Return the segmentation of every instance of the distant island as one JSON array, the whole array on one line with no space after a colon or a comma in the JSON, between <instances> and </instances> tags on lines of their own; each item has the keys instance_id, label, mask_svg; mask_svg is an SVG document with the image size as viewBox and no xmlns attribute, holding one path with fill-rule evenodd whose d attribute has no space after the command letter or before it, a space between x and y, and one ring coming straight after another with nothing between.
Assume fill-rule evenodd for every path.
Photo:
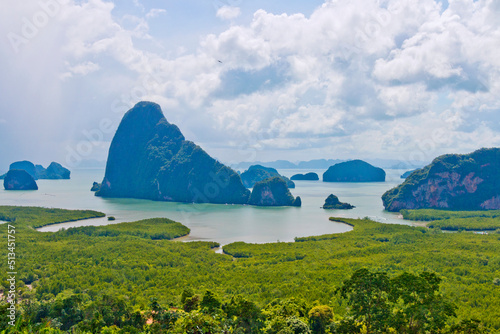
<instances>
[{"instance_id":1,"label":"distant island","mask_svg":"<svg viewBox=\"0 0 500 334\"><path fill-rule=\"evenodd\" d=\"M191 203L240 204L265 205L294 205L295 201L287 200L289 192L286 180L275 171L266 170L267 176L256 181L262 182L256 190L253 184L255 194L250 198L250 192L244 185L238 173L209 156L202 148L190 141L186 140L177 126L168 122L158 104L144 101L138 103L125 114L112 140L109 151L104 179L101 183L94 182L91 189L98 196L105 197L132 198ZM286 190L282 188L281 184L273 179L274 175L283 180Z\"/></svg>"},{"instance_id":2,"label":"distant island","mask_svg":"<svg viewBox=\"0 0 500 334\"><path fill-rule=\"evenodd\" d=\"M249 204L259 206L301 206L301 201L300 197L294 198L290 192L284 180L278 176L274 176L265 180L257 182L254 186L249 202Z\"/></svg>"},{"instance_id":3,"label":"distant island","mask_svg":"<svg viewBox=\"0 0 500 334\"><path fill-rule=\"evenodd\" d=\"M326 198L325 203L322 208L325 209L352 209L356 207L348 203L344 203L339 201L338 197L332 194L331 194Z\"/></svg>"},{"instance_id":4,"label":"distant island","mask_svg":"<svg viewBox=\"0 0 500 334\"><path fill-rule=\"evenodd\" d=\"M323 181L326 182L384 182L386 174L384 170L361 160L353 160L345 162L339 163L332 166L323 174Z\"/></svg>"},{"instance_id":5,"label":"distant island","mask_svg":"<svg viewBox=\"0 0 500 334\"><path fill-rule=\"evenodd\" d=\"M405 179L412 174L415 170L409 170L411 171L407 171L400 176L401 179Z\"/></svg>"},{"instance_id":6,"label":"distant island","mask_svg":"<svg viewBox=\"0 0 500 334\"><path fill-rule=\"evenodd\" d=\"M459 210L479 210L500 209L500 148L484 148L469 154L449 154L438 157L429 165L412 173L402 184L386 192L382 197L384 207L389 211L399 211L403 209L410 209L429 208Z\"/></svg>"},{"instance_id":7,"label":"distant island","mask_svg":"<svg viewBox=\"0 0 500 334\"><path fill-rule=\"evenodd\" d=\"M7 172L4 178L4 190L38 190L38 187L34 178L26 171L22 169L12 169Z\"/></svg>"},{"instance_id":8,"label":"distant island","mask_svg":"<svg viewBox=\"0 0 500 334\"><path fill-rule=\"evenodd\" d=\"M70 179L70 171L57 162L53 162L45 169L42 165L36 165L29 161L19 161L15 162L10 165L9 170L24 170L36 180L41 179ZM6 178L6 174L0 176L0 179Z\"/></svg>"},{"instance_id":9,"label":"distant island","mask_svg":"<svg viewBox=\"0 0 500 334\"><path fill-rule=\"evenodd\" d=\"M315 181L319 180L319 175L313 172L309 172L311 173L301 174L296 174L291 177L291 180L302 180L311 181Z\"/></svg>"},{"instance_id":10,"label":"distant island","mask_svg":"<svg viewBox=\"0 0 500 334\"><path fill-rule=\"evenodd\" d=\"M348 161L344 159L315 159L313 160L296 162L292 162L287 160L280 160L265 162L260 161L246 162L242 162L231 164L232 168L244 170L253 165L260 165L278 169L302 169L307 170L322 169L326 169L335 164ZM381 168L394 169L413 169L425 166L427 163L419 161L404 161L393 159L367 159L366 161Z\"/></svg>"},{"instance_id":11,"label":"distant island","mask_svg":"<svg viewBox=\"0 0 500 334\"><path fill-rule=\"evenodd\" d=\"M284 176L280 175L276 169L259 165L252 165L245 171L240 175L244 186L247 188L253 188L256 183L273 177L278 177L282 179L286 182L288 188L295 188L295 183L288 178Z\"/></svg>"}]
</instances>

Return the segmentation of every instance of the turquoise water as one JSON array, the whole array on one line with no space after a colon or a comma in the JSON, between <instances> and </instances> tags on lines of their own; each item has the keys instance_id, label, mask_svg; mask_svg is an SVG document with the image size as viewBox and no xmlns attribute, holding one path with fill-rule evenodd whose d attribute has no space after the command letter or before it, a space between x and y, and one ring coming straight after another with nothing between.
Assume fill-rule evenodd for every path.
<instances>
[{"instance_id":1,"label":"turquoise water","mask_svg":"<svg viewBox=\"0 0 500 334\"><path fill-rule=\"evenodd\" d=\"M191 204L160 202L131 199L106 199L95 196L90 190L93 181L102 181L104 170L89 170L73 170L71 180L38 180L39 191L10 191L0 190L0 205L35 206L70 209L90 209L100 211L117 219L109 223L106 218L93 219L48 226L39 230L44 231L56 231L63 227L90 225L102 225L113 223L126 222L155 217L166 217L180 222L191 228L191 234L183 240L206 240L217 241L223 245L235 241L258 243L282 241L292 241L296 237L345 232L352 229L348 225L328 221L330 216L354 218L367 217L385 223L412 224L402 220L397 214L384 212L380 195L403 181L398 177L405 171L397 170L387 170L387 181L382 183L326 183L319 181L295 181L297 187L291 190L294 196L301 196L303 206L299 208L291 207L267 208L237 205ZM333 192L341 201L353 204L357 208L350 210L326 210L320 209L326 197ZM290 176L294 174L308 172L312 170L280 170L281 175ZM313 170L321 176L324 170Z\"/></svg>"}]
</instances>

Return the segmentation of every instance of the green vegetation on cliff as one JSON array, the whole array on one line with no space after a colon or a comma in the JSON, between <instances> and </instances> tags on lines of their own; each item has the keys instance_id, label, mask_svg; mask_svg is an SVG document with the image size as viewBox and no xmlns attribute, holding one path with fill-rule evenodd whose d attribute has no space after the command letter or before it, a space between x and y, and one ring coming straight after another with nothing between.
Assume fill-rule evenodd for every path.
<instances>
[{"instance_id":1,"label":"green vegetation on cliff","mask_svg":"<svg viewBox=\"0 0 500 334\"><path fill-rule=\"evenodd\" d=\"M382 197L384 207L389 211L399 211L403 209L414 209L429 208L455 210L483 210L500 209L500 148L484 148L469 154L447 154L434 159L432 163L425 167L415 171L400 185L386 192Z\"/></svg>"}]
</instances>

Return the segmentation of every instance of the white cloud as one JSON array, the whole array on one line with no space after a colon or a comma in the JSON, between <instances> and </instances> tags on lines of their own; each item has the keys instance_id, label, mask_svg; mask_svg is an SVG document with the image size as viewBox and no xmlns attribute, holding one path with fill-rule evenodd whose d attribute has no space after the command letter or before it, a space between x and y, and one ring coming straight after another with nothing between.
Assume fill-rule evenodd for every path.
<instances>
[{"instance_id":1,"label":"white cloud","mask_svg":"<svg viewBox=\"0 0 500 334\"><path fill-rule=\"evenodd\" d=\"M93 89L84 93L83 99L95 98L108 109L109 101L117 100L127 107L142 99L158 101L165 107L168 119L178 124L190 139L235 151L243 143L267 149L336 154L392 155L396 157L407 151L421 151L421 137L432 138L433 132L444 128L446 139L434 140L429 159L437 152L476 145L491 146L498 142L500 100L500 58L497 53L500 40L499 6L492 0L453 0L445 11L438 1L386 0L383 6L377 0L327 1L310 15L273 13L261 9L255 12L250 23L233 24L222 32L199 31L201 45L193 52L169 53L161 44L165 30L148 26L148 20L166 13L164 9L143 10L139 15L115 16L115 4L99 0L89 0L65 5L40 35L27 45L21 57L0 56L4 64L13 64L17 73L38 74L42 81L53 72L60 74L55 82L45 86L47 100L68 95L59 79L66 79L65 84L85 78ZM217 18L231 20L241 15L241 8L226 6L217 11ZM0 16L0 32L10 32L17 25L4 11ZM22 18L37 10L36 1L32 0L32 6L18 4ZM40 54L47 60L47 45L54 45L50 66L43 70ZM480 139L480 131L490 136ZM178 26L180 35L185 27ZM103 117L96 112L94 118Z\"/></svg>"},{"instance_id":2,"label":"white cloud","mask_svg":"<svg viewBox=\"0 0 500 334\"><path fill-rule=\"evenodd\" d=\"M240 16L241 15L241 11L239 7L227 6L221 6L217 11L216 16L221 19L224 20L231 20L236 18Z\"/></svg>"},{"instance_id":3,"label":"white cloud","mask_svg":"<svg viewBox=\"0 0 500 334\"><path fill-rule=\"evenodd\" d=\"M145 7L144 6L141 2L140 0L133 0L133 3L135 6L143 11L145 11Z\"/></svg>"},{"instance_id":4,"label":"white cloud","mask_svg":"<svg viewBox=\"0 0 500 334\"><path fill-rule=\"evenodd\" d=\"M151 18L155 18L161 15L162 14L166 13L166 10L164 9L153 8L146 14L146 18L150 19Z\"/></svg>"},{"instance_id":5,"label":"white cloud","mask_svg":"<svg viewBox=\"0 0 500 334\"><path fill-rule=\"evenodd\" d=\"M384 105L386 109L386 115L393 117L400 116L407 116L420 113L424 113L430 110L435 97L433 93L427 91L425 85L418 83L416 84L385 87L380 87L378 98Z\"/></svg>"},{"instance_id":6,"label":"white cloud","mask_svg":"<svg viewBox=\"0 0 500 334\"><path fill-rule=\"evenodd\" d=\"M73 66L70 66L67 62L67 66L68 72L65 72L62 76L64 79L69 78L75 76L73 75L85 76L96 71L100 69L99 65L90 61L85 61L87 62L80 63Z\"/></svg>"}]
</instances>

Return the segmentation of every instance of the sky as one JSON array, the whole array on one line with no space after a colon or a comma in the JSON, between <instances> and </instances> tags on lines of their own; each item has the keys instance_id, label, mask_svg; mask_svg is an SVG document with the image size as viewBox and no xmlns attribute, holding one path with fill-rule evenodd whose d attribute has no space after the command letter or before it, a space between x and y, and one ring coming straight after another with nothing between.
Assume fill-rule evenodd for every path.
<instances>
[{"instance_id":1,"label":"sky","mask_svg":"<svg viewBox=\"0 0 500 334\"><path fill-rule=\"evenodd\" d=\"M124 113L140 100L159 103L168 121L177 125L188 140L192 140L218 159L227 163L250 161L374 158L428 161L443 153L467 153L482 147L500 146L500 1L368 0L294 1L228 0L128 0L116 1L94 0L1 0L0 12L0 171L5 171L12 161L27 160L46 165L54 160L73 168L90 159L105 161L112 137Z\"/></svg>"}]
</instances>

